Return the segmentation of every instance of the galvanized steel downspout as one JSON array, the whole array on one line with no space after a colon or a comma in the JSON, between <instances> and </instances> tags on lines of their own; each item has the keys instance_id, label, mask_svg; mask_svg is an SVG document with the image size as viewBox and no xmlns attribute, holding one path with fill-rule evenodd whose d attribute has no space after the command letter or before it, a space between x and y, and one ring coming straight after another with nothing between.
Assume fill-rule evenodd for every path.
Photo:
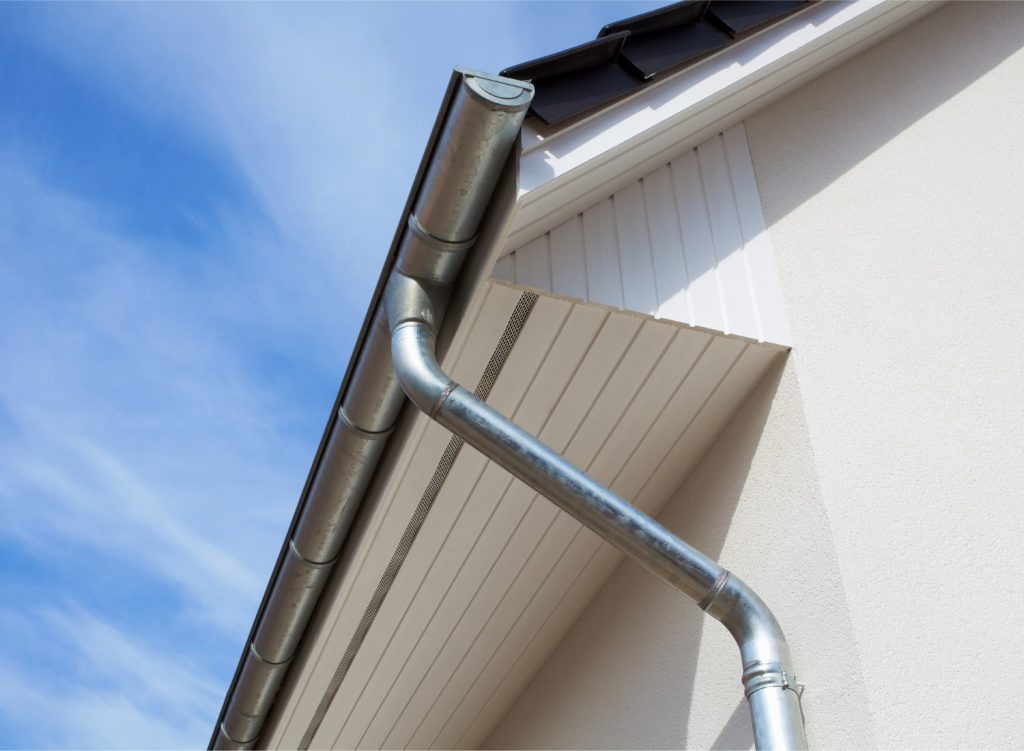
<instances>
[{"instance_id":1,"label":"galvanized steel downspout","mask_svg":"<svg viewBox=\"0 0 1024 751\"><path fill-rule=\"evenodd\" d=\"M783 631L765 604L739 579L602 486L443 374L436 360L435 341L453 285L532 97L532 88L523 82L464 72L402 235L395 264L356 364L300 516L214 743L217 748L253 748L267 712L341 546L403 401L402 390L417 407L692 599L726 626L739 645L743 664L743 680L758 749L806 749L799 699Z\"/></svg>"},{"instance_id":2,"label":"galvanized steel downspout","mask_svg":"<svg viewBox=\"0 0 1024 751\"><path fill-rule=\"evenodd\" d=\"M751 713L756 749L805 749L806 745L798 692L783 631L766 605L744 582L594 480L441 372L434 355L435 333L430 322L431 290L423 281L397 273L392 276L384 296L392 336L393 365L403 389L417 407L624 552L697 603L704 610L724 624L739 645L743 666L742 680Z\"/></svg>"},{"instance_id":3,"label":"galvanized steel downspout","mask_svg":"<svg viewBox=\"0 0 1024 751\"><path fill-rule=\"evenodd\" d=\"M384 299L391 339L392 365L403 390L420 410L448 429L690 598L729 629L740 648L743 670L742 679L750 710L757 749L805 749L806 743L797 686L784 633L765 603L741 580L604 487L454 381L441 370L435 356L439 294L430 277L399 267L389 280ZM433 264L424 257L415 266L430 269Z\"/></svg>"}]
</instances>

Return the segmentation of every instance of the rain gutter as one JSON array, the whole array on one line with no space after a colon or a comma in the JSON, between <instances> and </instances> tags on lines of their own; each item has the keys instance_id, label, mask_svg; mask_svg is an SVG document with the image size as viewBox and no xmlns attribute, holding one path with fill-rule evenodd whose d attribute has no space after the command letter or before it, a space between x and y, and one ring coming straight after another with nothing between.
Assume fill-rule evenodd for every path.
<instances>
[{"instance_id":1,"label":"rain gutter","mask_svg":"<svg viewBox=\"0 0 1024 751\"><path fill-rule=\"evenodd\" d=\"M410 274L430 284L433 304L428 316L437 330L450 306L456 320L466 308L470 287L456 291L452 286L477 233L500 178L516 171L520 128L533 94L532 84L457 68L453 73L395 237L284 544L223 705L208 748L213 749L253 749L327 581L338 559L369 484L406 400L391 368L389 335L381 302L383 287L394 271ZM464 275L473 283L486 273L481 264L471 262ZM514 202L514 189L507 198Z\"/></svg>"}]
</instances>

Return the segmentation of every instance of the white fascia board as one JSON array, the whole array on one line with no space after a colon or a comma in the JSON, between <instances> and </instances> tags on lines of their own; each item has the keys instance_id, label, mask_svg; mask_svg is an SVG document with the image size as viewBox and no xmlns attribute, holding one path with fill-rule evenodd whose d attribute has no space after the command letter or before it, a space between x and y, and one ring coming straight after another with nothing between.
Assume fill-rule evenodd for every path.
<instances>
[{"instance_id":1,"label":"white fascia board","mask_svg":"<svg viewBox=\"0 0 1024 751\"><path fill-rule=\"evenodd\" d=\"M742 43L729 47L726 51L547 137L536 125L528 123L523 133L524 147L519 178L518 209L506 246L506 253L518 248L613 192L762 107L796 87L928 13L943 3L885 0L852 0L820 3Z\"/></svg>"}]
</instances>

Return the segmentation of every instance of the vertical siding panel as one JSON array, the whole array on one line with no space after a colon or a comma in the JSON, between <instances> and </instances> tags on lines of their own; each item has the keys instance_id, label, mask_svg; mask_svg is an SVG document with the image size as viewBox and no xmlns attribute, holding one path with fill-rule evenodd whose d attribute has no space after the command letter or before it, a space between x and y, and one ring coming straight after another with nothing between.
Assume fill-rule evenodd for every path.
<instances>
[{"instance_id":1,"label":"vertical siding panel","mask_svg":"<svg viewBox=\"0 0 1024 751\"><path fill-rule=\"evenodd\" d=\"M483 569L486 579L473 594L473 599L463 612L458 614L454 629L445 638L440 650L429 663L426 674L411 688L412 692L388 733L382 748L426 748L465 695L459 684L473 681L481 664L485 662L492 646L493 631L504 624L497 611L507 602L506 608L523 606L526 598L522 593L512 591L516 582L527 573L538 573L529 564L539 542L545 538L559 512L552 503L535 503L535 493L522 482L513 481L505 502L527 507L527 511L511 529L511 536L503 546L498 539L493 543L499 554L491 569ZM513 608L511 618L504 623L507 628L515 617Z\"/></svg>"},{"instance_id":2,"label":"vertical siding panel","mask_svg":"<svg viewBox=\"0 0 1024 751\"><path fill-rule=\"evenodd\" d=\"M675 413L672 406L680 387L680 383L701 359L705 349L713 339L711 335L689 330L678 330L663 356L640 387L636 398L601 448L594 464L601 468L594 475L599 482L609 484L617 480L632 456L637 452L637 447L644 442L654 426L661 422L675 425L677 430L684 424L673 423Z\"/></svg>"},{"instance_id":3,"label":"vertical siding panel","mask_svg":"<svg viewBox=\"0 0 1024 751\"><path fill-rule=\"evenodd\" d=\"M481 749L488 736L570 628L580 616L624 557L617 549L606 543L599 546L595 555L589 559L580 575L564 597L560 598L551 615L539 630L528 648L514 663L477 716L453 747L459 749Z\"/></svg>"},{"instance_id":4,"label":"vertical siding panel","mask_svg":"<svg viewBox=\"0 0 1024 751\"><path fill-rule=\"evenodd\" d=\"M697 148L698 159L705 191L714 247L718 263L718 281L725 313L726 333L743 333L747 336L756 337L759 329L743 252L743 239L736 211L736 207L721 138L715 137Z\"/></svg>"},{"instance_id":5,"label":"vertical siding panel","mask_svg":"<svg viewBox=\"0 0 1024 751\"><path fill-rule=\"evenodd\" d=\"M333 621L332 638L325 642L316 665L324 673L319 676L313 706L317 703L356 628L363 612L406 527L413 508L423 491L423 478L431 476L451 435L434 422L426 425L405 472L393 478L386 495L381 500L387 514L369 537L367 552L352 562L354 571L366 570L367 574L356 582L358 588L349 590ZM513 290L496 287L489 290L487 314L476 322L478 330L464 348L461 356L467 367L455 367L456 377L476 382L493 352L495 342L521 294ZM349 707L355 698L360 676L368 668L373 666L375 627L387 623L385 614L378 617L354 661L349 672L334 698L332 707ZM555 335L551 322L526 322L521 337L524 346L518 353L528 357L537 368ZM534 311L542 315L552 315L558 329L571 308L565 302L540 299ZM511 412L520 395L526 391L528 384L514 378L502 391L500 378L494 392L509 395L511 400L497 407ZM329 711L315 738L330 738L340 730L346 716ZM400 603L402 590L409 582L409 574L417 570L414 565L407 568L405 580L396 577L389 599ZM306 716L298 718L303 731L308 720ZM437 510L447 507L443 501Z\"/></svg>"},{"instance_id":6,"label":"vertical siding panel","mask_svg":"<svg viewBox=\"0 0 1024 751\"><path fill-rule=\"evenodd\" d=\"M725 375L689 426L675 442L657 469L650 474L646 484L635 498L635 505L646 513L657 514L707 448L727 423L732 414L743 404L744 398L758 383L780 352L756 345L748 345Z\"/></svg>"},{"instance_id":7,"label":"vertical siding panel","mask_svg":"<svg viewBox=\"0 0 1024 751\"><path fill-rule=\"evenodd\" d=\"M466 632L456 633L467 618L467 612L478 608L484 582L495 583L495 570L501 570L509 555L508 546L515 535L523 536L522 525L534 494L528 487L516 482L498 465L490 463L470 502L471 506L489 496L499 499L495 512L484 523L452 585L440 600L434 616L424 625L422 634L370 723L360 745L376 748L399 748L406 742L394 740L396 727L401 735L403 717L414 699L434 696L419 691L425 681L430 685L439 685L428 680L438 674L436 667L466 643L460 640ZM413 732L410 726L405 734Z\"/></svg>"},{"instance_id":8,"label":"vertical siding panel","mask_svg":"<svg viewBox=\"0 0 1024 751\"><path fill-rule=\"evenodd\" d=\"M735 197L739 221L745 245L745 253L761 327L761 338L766 341L787 345L791 343L781 290L773 252L765 221L744 127L742 123L727 130L723 135L726 156Z\"/></svg>"},{"instance_id":9,"label":"vertical siding panel","mask_svg":"<svg viewBox=\"0 0 1024 751\"><path fill-rule=\"evenodd\" d=\"M682 322L692 322L692 317L687 294L688 278L680 229L678 209L675 201L670 170L666 164L643 180L643 190L646 207L660 317Z\"/></svg>"},{"instance_id":10,"label":"vertical siding panel","mask_svg":"<svg viewBox=\"0 0 1024 751\"><path fill-rule=\"evenodd\" d=\"M582 219L589 300L619 308L623 307L621 272L618 255L613 208L611 200L606 199L584 212Z\"/></svg>"},{"instance_id":11,"label":"vertical siding panel","mask_svg":"<svg viewBox=\"0 0 1024 751\"><path fill-rule=\"evenodd\" d=\"M713 336L707 347L685 372L685 376L679 387L660 411L641 440L634 444L632 454L623 470L618 475L610 488L620 493L631 493L625 497L633 498L649 481L668 453L680 431L685 431L711 394L747 345L740 341Z\"/></svg>"},{"instance_id":12,"label":"vertical siding panel","mask_svg":"<svg viewBox=\"0 0 1024 751\"><path fill-rule=\"evenodd\" d=\"M516 616L529 601L561 552L555 541L566 539L551 528L557 517L564 516L562 524L579 524L559 513L553 504L537 496L521 482L514 482L511 492L529 494L522 502L536 498L519 528L513 528L511 541L503 547L496 542L485 549L500 551L499 560L487 574L487 583L482 586L422 681L421 680L383 746L426 748L448 720L512 626ZM591 352L596 358L577 371L577 385L587 384L591 397L587 405L561 400L556 408L561 414L539 436L581 466L588 467L601 442L615 424L616 418L644 379L644 373L664 347L673 330L667 325L610 320L601 333L620 345ZM473 571L486 569L482 563L470 567ZM599 400L602 409L591 408Z\"/></svg>"},{"instance_id":13,"label":"vertical siding panel","mask_svg":"<svg viewBox=\"0 0 1024 751\"><path fill-rule=\"evenodd\" d=\"M548 252L547 235L543 235L514 253L516 284L537 289L551 291L550 262Z\"/></svg>"},{"instance_id":14,"label":"vertical siding panel","mask_svg":"<svg viewBox=\"0 0 1024 751\"><path fill-rule=\"evenodd\" d=\"M401 648L418 629L418 617L409 613L419 608L417 602L424 587L429 590L437 585L450 563L451 547L448 543L451 529L464 520L469 494L466 487L473 487L486 468L487 459L479 455L468 455L453 466L422 527L379 611L332 702L336 709L325 717L316 734L317 741L334 748L340 745L354 746L362 729L351 727L369 715L366 708L377 699L381 679L394 667L390 661L396 656L395 647ZM467 516L471 521L474 514L471 510Z\"/></svg>"},{"instance_id":15,"label":"vertical siding panel","mask_svg":"<svg viewBox=\"0 0 1024 751\"><path fill-rule=\"evenodd\" d=\"M494 278L509 282L515 284L515 252L501 258L496 262L491 275Z\"/></svg>"},{"instance_id":16,"label":"vertical siding panel","mask_svg":"<svg viewBox=\"0 0 1024 751\"><path fill-rule=\"evenodd\" d=\"M486 636L475 643L474 647L481 647L480 653L462 665L442 692L441 698L409 742L408 747L450 747L456 743L461 732L480 710L507 669L506 665L526 648L555 603L561 600L583 569L599 539L588 531L580 533L581 524L565 513L557 513L544 535L531 552L517 577L485 625ZM563 454L586 471L594 471L593 461L605 439L617 430L621 416L635 407L634 397L641 388L653 364L659 360L673 329L668 326L647 321L598 397L601 408L591 410ZM530 513L549 514L552 504L539 497L539 507Z\"/></svg>"},{"instance_id":17,"label":"vertical siding panel","mask_svg":"<svg viewBox=\"0 0 1024 751\"><path fill-rule=\"evenodd\" d=\"M627 309L652 315L658 312L658 302L643 193L642 182L634 182L615 195L613 199L617 240L620 260L624 305Z\"/></svg>"},{"instance_id":18,"label":"vertical siding panel","mask_svg":"<svg viewBox=\"0 0 1024 751\"><path fill-rule=\"evenodd\" d=\"M514 279L518 284L762 341L789 346L790 340L780 286L742 123L704 143L552 230L542 251L540 239L521 248L495 269L494 276ZM510 276L509 263L516 271Z\"/></svg>"},{"instance_id":19,"label":"vertical siding panel","mask_svg":"<svg viewBox=\"0 0 1024 751\"><path fill-rule=\"evenodd\" d=\"M600 540L588 530L581 530L580 522L560 512L523 572L530 570L530 575L518 578L509 592L515 596L503 602L495 612L496 618L505 633L474 678L465 688L459 701L445 716L439 717L439 725L427 744L415 743L411 745L436 749L454 748L464 729L470 725L496 690L507 671L507 666L513 664L528 649L532 639L548 619L556 604L566 597L585 567L586 559L593 554L586 544Z\"/></svg>"},{"instance_id":20,"label":"vertical siding panel","mask_svg":"<svg viewBox=\"0 0 1024 751\"><path fill-rule=\"evenodd\" d=\"M552 290L559 294L584 300L589 299L587 283L582 223L581 216L576 216L551 231L550 236L550 249L552 268Z\"/></svg>"},{"instance_id":21,"label":"vertical siding panel","mask_svg":"<svg viewBox=\"0 0 1024 751\"><path fill-rule=\"evenodd\" d=\"M725 328L725 322L716 279L716 260L696 151L691 151L671 163L670 168L673 178L686 266L689 276L689 296L692 306L693 324L721 331Z\"/></svg>"},{"instance_id":22,"label":"vertical siding panel","mask_svg":"<svg viewBox=\"0 0 1024 751\"><path fill-rule=\"evenodd\" d=\"M425 629L437 617L439 604L448 594L461 569L508 485L508 475L502 471L487 473L487 485L482 478L487 461L479 452L469 451L455 465L424 524L429 525L433 516L438 515L438 507L458 506L460 510L453 520L445 518L431 535L425 531L418 537L399 576L400 581L408 572L419 584L371 673L342 730L332 744L334 748L377 747L384 737L366 738L366 732L416 646ZM517 424L535 435L546 427L564 391L577 372L607 316L606 312L583 306L574 306L512 417ZM398 603L409 602L409 597L396 596ZM396 618L392 616L382 623L392 623ZM456 469L466 467L457 478Z\"/></svg>"}]
</instances>

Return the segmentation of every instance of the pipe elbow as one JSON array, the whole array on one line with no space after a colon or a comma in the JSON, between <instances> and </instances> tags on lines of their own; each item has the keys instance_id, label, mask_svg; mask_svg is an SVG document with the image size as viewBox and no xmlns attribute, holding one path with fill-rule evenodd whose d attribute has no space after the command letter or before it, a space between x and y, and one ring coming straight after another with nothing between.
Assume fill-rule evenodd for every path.
<instances>
[{"instance_id":1,"label":"pipe elbow","mask_svg":"<svg viewBox=\"0 0 1024 751\"><path fill-rule=\"evenodd\" d=\"M767 605L749 586L738 577L730 573L717 594L705 608L706 612L721 622L728 630L740 648L745 668L755 663L775 663L788 667L790 660L788 647L783 629Z\"/></svg>"},{"instance_id":2,"label":"pipe elbow","mask_svg":"<svg viewBox=\"0 0 1024 751\"><path fill-rule=\"evenodd\" d=\"M391 336L392 362L397 379L403 390L412 402L422 411L432 418L457 385L440 368L434 355L435 335L428 325L421 321L406 321L393 328Z\"/></svg>"}]
</instances>

